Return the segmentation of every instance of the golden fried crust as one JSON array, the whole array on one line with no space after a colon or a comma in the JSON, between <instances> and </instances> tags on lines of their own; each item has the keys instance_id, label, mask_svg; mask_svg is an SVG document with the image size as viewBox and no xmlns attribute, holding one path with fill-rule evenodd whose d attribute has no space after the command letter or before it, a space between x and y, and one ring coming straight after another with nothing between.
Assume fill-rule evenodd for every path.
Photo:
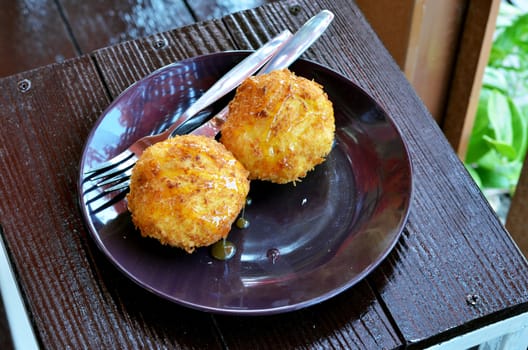
<instances>
[{"instance_id":1,"label":"golden fried crust","mask_svg":"<svg viewBox=\"0 0 528 350\"><path fill-rule=\"evenodd\" d=\"M134 167L131 176L130 191L127 197L128 207L132 214L132 220L143 236L157 239L162 243L181 248L190 253L197 247L207 246L227 236L233 222L242 208L249 190L248 172L223 145L213 139L202 136L185 135L175 137L156 144L146 149Z\"/></svg>"},{"instance_id":2,"label":"golden fried crust","mask_svg":"<svg viewBox=\"0 0 528 350\"><path fill-rule=\"evenodd\" d=\"M280 70L266 74L249 78L238 88L235 96L229 105L229 113L226 121L221 130L221 141L250 172L250 179L268 180L277 183L286 183L299 180L318 164L322 162L331 149L333 143L335 127L333 107L322 87L315 82L295 75L287 70Z\"/></svg>"}]
</instances>

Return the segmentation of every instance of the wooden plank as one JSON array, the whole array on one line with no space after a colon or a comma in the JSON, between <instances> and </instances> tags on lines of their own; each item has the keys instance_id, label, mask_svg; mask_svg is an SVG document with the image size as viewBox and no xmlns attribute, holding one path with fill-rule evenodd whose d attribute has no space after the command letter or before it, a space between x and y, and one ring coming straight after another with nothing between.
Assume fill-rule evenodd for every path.
<instances>
[{"instance_id":1,"label":"wooden plank","mask_svg":"<svg viewBox=\"0 0 528 350\"><path fill-rule=\"evenodd\" d=\"M470 1L463 30L459 52L456 59L455 69L448 99L447 107L442 128L448 140L461 159L465 158L470 135L472 130L483 78L484 71L487 64L491 48L494 30L500 4L500 0Z\"/></svg>"},{"instance_id":2,"label":"wooden plank","mask_svg":"<svg viewBox=\"0 0 528 350\"><path fill-rule=\"evenodd\" d=\"M60 62L67 58L74 57L77 53L69 35L62 21L57 7L53 0L34 1L26 0L12 1L2 2L2 9L0 13L0 64L0 77L6 76L55 62Z\"/></svg>"},{"instance_id":3,"label":"wooden plank","mask_svg":"<svg viewBox=\"0 0 528 350\"><path fill-rule=\"evenodd\" d=\"M113 98L134 82L163 66L183 59L208 53L236 49L224 24L220 21L212 21L201 24L188 25L177 30L160 33L134 41L126 42L120 45L104 48L93 53L96 62L100 70L105 83Z\"/></svg>"},{"instance_id":4,"label":"wooden plank","mask_svg":"<svg viewBox=\"0 0 528 350\"><path fill-rule=\"evenodd\" d=\"M528 216L528 154L524 162L519 181L516 188L511 204L507 217L506 226L515 241L524 255L528 258L528 226L526 219Z\"/></svg>"},{"instance_id":5,"label":"wooden plank","mask_svg":"<svg viewBox=\"0 0 528 350\"><path fill-rule=\"evenodd\" d=\"M57 0L63 9L64 14L79 47L84 54L96 49L172 29L195 22L195 20L182 0L143 1L137 0L91 1Z\"/></svg>"},{"instance_id":6,"label":"wooden plank","mask_svg":"<svg viewBox=\"0 0 528 350\"><path fill-rule=\"evenodd\" d=\"M332 40L320 39L308 56L344 74L366 90L394 118L409 148L413 163L414 197L408 224L396 249L369 280L376 288L406 341L413 344L442 339L475 318L480 319L471 323L474 328L497 319L501 311L517 305L528 305L528 265L518 253L514 243L492 211L454 153L441 131L395 63L388 55L380 55L385 49L356 6L345 1L320 0L317 8L328 8L337 15L326 36ZM298 15L300 20L316 12L315 7L306 1L298 1L302 10ZM287 17L285 10L277 10L263 18L284 18L285 23L296 20L296 16ZM233 25L234 31L252 20L244 16ZM432 300L424 300L423 296L432 296ZM472 295L477 299L473 306ZM510 312L522 312L519 308ZM334 52L345 52L335 56ZM353 28L353 34L346 28Z\"/></svg>"},{"instance_id":7,"label":"wooden plank","mask_svg":"<svg viewBox=\"0 0 528 350\"><path fill-rule=\"evenodd\" d=\"M358 339L389 348L396 343L394 333L402 334L406 342L422 345L438 332L447 335L475 317L484 317L468 326L476 327L497 317L498 310L519 311L518 305L526 306L528 279L526 262L515 253L515 246L472 183L435 124L393 61L383 55L382 45L363 19L356 6L345 1L322 0L318 6L299 0L300 11L294 16L285 2L276 10L250 11L273 24L273 29L263 29L254 17L247 33L234 36L238 47L250 47L268 33L291 25L293 29L320 8L330 8L337 16L326 40L321 39L307 55L334 68L355 81L375 98L397 122L410 149L414 165L415 192L411 216L405 232L396 249L387 260L368 280L389 312L398 330L393 329L380 304L365 283L319 306L289 315L251 320L251 329L270 334L277 342L293 335L292 344L309 348L309 343L301 343L302 336L310 335L310 341L330 346L355 344ZM44 347L53 348L161 347L202 348L221 345L208 315L185 309L160 300L132 284L109 264L86 235L79 214L71 210L76 204L75 188L76 170L82 144L94 120L109 102L89 58L67 63L64 68L51 67L1 81L0 109L5 127L0 130L0 168L4 169L0 182L0 196L12 200L0 203L0 221L20 279ZM154 60L140 48L130 55L131 67L116 66L122 72L112 77L110 61L103 64L102 55L95 55L113 95L117 94L122 86L143 74L131 72L135 67L154 67L167 61L172 54L153 53ZM255 340L245 335L235 334L240 318L214 317L227 344L240 347ZM224 38L218 43L201 45L196 51L230 47L230 42ZM28 93L17 93L18 85L25 77L33 83ZM237 30L247 25L233 16L225 22ZM287 324L306 320L298 329ZM364 324L378 332L367 334ZM424 295L436 296L435 300L424 300ZM38 198L38 204L29 202L27 198ZM269 348L282 345L263 342ZM335 316L326 313L326 309L337 312ZM69 107L65 101L79 101ZM316 324L315 335L308 331ZM50 89L42 89L43 81ZM353 304L360 300L357 310ZM134 57L145 61L134 62ZM59 96L54 91L66 92ZM28 246L30 239L36 245Z\"/></svg>"},{"instance_id":8,"label":"wooden plank","mask_svg":"<svg viewBox=\"0 0 528 350\"><path fill-rule=\"evenodd\" d=\"M303 4L287 1L282 1L263 6L251 11L245 12L241 14L237 13L227 16L223 20L229 28L231 35L240 49L251 50L256 48L269 39L284 30L289 30L293 33L297 31L309 18L319 12L313 8L321 8L316 5L305 8ZM327 40L331 40L330 34L327 32L300 57L311 59L316 59L315 51L320 55L325 55L325 49L327 48L324 44Z\"/></svg>"},{"instance_id":9,"label":"wooden plank","mask_svg":"<svg viewBox=\"0 0 528 350\"><path fill-rule=\"evenodd\" d=\"M10 256L42 347L51 349L64 348L80 349L172 347L183 348L220 348L212 322L208 315L186 309L164 301L143 290L127 279L102 255L89 237L77 208L76 184L79 161L84 141L95 120L110 102L90 57L82 57L59 65L49 66L0 80L0 118L4 126L0 129L0 166L2 173L0 180L0 198L10 198L0 202L0 224Z\"/></svg>"},{"instance_id":10,"label":"wooden plank","mask_svg":"<svg viewBox=\"0 0 528 350\"><path fill-rule=\"evenodd\" d=\"M334 36L333 51L354 46L363 48L362 55L347 62L326 62L364 87L396 121L409 148L413 165L414 198L406 230L395 250L371 278L392 316L406 340L413 343L437 340L476 317L481 317L480 322L474 322L473 326L478 327L500 316L500 311L528 301L528 271L526 261L516 253L515 245L484 199L480 191L468 176L458 158L450 151L450 147L440 130L410 86L399 72L399 68L385 56L377 55L381 44L358 19L350 15L346 17L337 16L336 21L350 21L358 33L352 37L346 35ZM467 302L468 295L479 296L476 305ZM430 300L423 300L424 295L437 297ZM343 13L343 3L337 13ZM440 193L444 194L443 198L437 197Z\"/></svg>"},{"instance_id":11,"label":"wooden plank","mask_svg":"<svg viewBox=\"0 0 528 350\"><path fill-rule=\"evenodd\" d=\"M229 349L275 349L279 348L292 349L307 348L318 349L393 349L401 346L401 342L372 291L364 281L357 286L338 296L322 303L297 312L266 317L229 317L217 316L217 322Z\"/></svg>"}]
</instances>

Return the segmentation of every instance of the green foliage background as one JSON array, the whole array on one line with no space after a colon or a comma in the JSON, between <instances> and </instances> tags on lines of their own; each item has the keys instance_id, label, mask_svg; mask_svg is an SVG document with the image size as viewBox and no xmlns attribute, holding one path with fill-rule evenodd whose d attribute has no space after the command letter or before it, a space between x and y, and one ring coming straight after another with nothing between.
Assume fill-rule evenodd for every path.
<instances>
[{"instance_id":1,"label":"green foliage background","mask_svg":"<svg viewBox=\"0 0 528 350\"><path fill-rule=\"evenodd\" d=\"M513 6L502 3L497 21L497 26L488 64L486 68L474 126L470 139L465 164L474 179L483 190L492 189L513 192L517 183L528 146L528 14Z\"/></svg>"}]
</instances>

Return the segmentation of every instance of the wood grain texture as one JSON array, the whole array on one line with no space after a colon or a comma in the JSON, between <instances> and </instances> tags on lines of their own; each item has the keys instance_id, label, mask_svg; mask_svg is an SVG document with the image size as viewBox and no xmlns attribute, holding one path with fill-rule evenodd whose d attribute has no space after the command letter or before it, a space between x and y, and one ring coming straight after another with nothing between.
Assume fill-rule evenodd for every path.
<instances>
[{"instance_id":1,"label":"wood grain texture","mask_svg":"<svg viewBox=\"0 0 528 350\"><path fill-rule=\"evenodd\" d=\"M415 52L409 52L409 45L411 33L410 28L413 22L413 18L416 8L416 0L405 0L401 1L383 0L374 1L366 0L356 0L357 5L361 10L370 24L376 32L380 39L391 53L394 59L403 70L409 55L415 55Z\"/></svg>"},{"instance_id":2,"label":"wood grain texture","mask_svg":"<svg viewBox=\"0 0 528 350\"><path fill-rule=\"evenodd\" d=\"M112 96L115 97L134 82L144 77L156 69L173 62L208 53L236 49L224 24L219 19L201 24L195 24L183 27L177 30L159 33L148 37L97 50L93 54L105 82Z\"/></svg>"},{"instance_id":3,"label":"wood grain texture","mask_svg":"<svg viewBox=\"0 0 528 350\"><path fill-rule=\"evenodd\" d=\"M253 348L264 349L394 349L400 347L402 344L371 289L365 281L338 296L320 304L303 310L282 315L249 318L217 316L217 322L229 349L249 349Z\"/></svg>"},{"instance_id":4,"label":"wood grain texture","mask_svg":"<svg viewBox=\"0 0 528 350\"><path fill-rule=\"evenodd\" d=\"M0 56L0 77L6 76L69 58L114 44L151 35L207 19L218 18L230 13L256 7L274 0L252 0L240 2L231 0L197 1L172 0L152 1L131 0L123 1L95 1L81 2L69 0L54 0L36 1L22 0L3 4L0 13L0 52L6 53Z\"/></svg>"},{"instance_id":5,"label":"wood grain texture","mask_svg":"<svg viewBox=\"0 0 528 350\"><path fill-rule=\"evenodd\" d=\"M0 77L6 76L56 62L60 62L67 58L75 57L77 53L60 15L58 8L53 0L34 1L28 0L3 1L0 13Z\"/></svg>"},{"instance_id":6,"label":"wood grain texture","mask_svg":"<svg viewBox=\"0 0 528 350\"><path fill-rule=\"evenodd\" d=\"M411 31L406 63L404 67L405 74L435 120L441 124L444 117L452 78L464 21L468 1L454 0L445 0L441 1L431 0L415 1L415 12L419 13L415 17L410 30Z\"/></svg>"},{"instance_id":7,"label":"wood grain texture","mask_svg":"<svg viewBox=\"0 0 528 350\"><path fill-rule=\"evenodd\" d=\"M96 118L109 102L91 59L85 57L64 63L17 75L1 80L0 116L3 126L0 131L0 166L2 173L0 180L0 198L10 198L0 202L0 224L18 279L23 282L21 287L42 347L51 349L66 348L148 348L156 344L167 347L198 348L214 347L218 343L210 317L163 302L126 280L99 252L87 234L77 206L76 181L82 146ZM20 88L30 83L31 87L24 93Z\"/></svg>"},{"instance_id":8,"label":"wood grain texture","mask_svg":"<svg viewBox=\"0 0 528 350\"><path fill-rule=\"evenodd\" d=\"M196 22L189 11L183 0L142 1L134 0L112 0L80 1L70 0L57 0L63 9L66 20L71 29L77 43L82 52L86 53L96 49L172 29Z\"/></svg>"},{"instance_id":9,"label":"wood grain texture","mask_svg":"<svg viewBox=\"0 0 528 350\"><path fill-rule=\"evenodd\" d=\"M522 252L528 259L528 226L527 222L528 212L528 154L524 162L519 181L516 188L507 217L506 226Z\"/></svg>"},{"instance_id":10,"label":"wood grain texture","mask_svg":"<svg viewBox=\"0 0 528 350\"><path fill-rule=\"evenodd\" d=\"M227 16L223 19L228 27L233 38L237 44L238 48L246 50L253 50L257 48L265 42L282 31L287 29L294 33L307 19L306 14L301 15L297 18L291 14L289 10L290 6L287 2L278 2L274 4L265 5L255 9L241 13L237 13Z\"/></svg>"},{"instance_id":11,"label":"wood grain texture","mask_svg":"<svg viewBox=\"0 0 528 350\"><path fill-rule=\"evenodd\" d=\"M389 50L436 121L441 124L444 116L448 93L458 49L458 44L462 35L462 27L468 0L446 0L442 1L430 0L403 0L399 1L385 0L372 1L366 0L356 0L358 5L382 41Z\"/></svg>"}]
</instances>

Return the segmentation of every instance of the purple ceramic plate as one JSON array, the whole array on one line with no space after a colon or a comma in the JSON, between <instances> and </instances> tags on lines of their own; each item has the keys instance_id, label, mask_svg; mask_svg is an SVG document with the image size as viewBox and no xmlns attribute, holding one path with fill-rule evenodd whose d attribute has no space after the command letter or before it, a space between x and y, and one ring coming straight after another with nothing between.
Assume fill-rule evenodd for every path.
<instances>
[{"instance_id":1,"label":"purple ceramic plate","mask_svg":"<svg viewBox=\"0 0 528 350\"><path fill-rule=\"evenodd\" d=\"M189 307L205 311L229 314L270 314L296 310L325 300L356 284L378 265L395 245L406 221L411 198L411 165L405 145L395 125L377 103L355 84L333 71L309 61L299 60L290 69L322 84L334 106L336 121L336 143L328 158L297 185L280 185L254 181L249 192L253 203L244 210L251 227L241 230L233 227L228 239L238 247L235 257L227 261L219 261L211 257L209 248L201 248L190 255L178 249L163 246L151 239L142 238L134 228L121 192L110 207L94 211L101 199L108 200L111 196L99 198L101 190L93 190L83 174L88 169L120 152L139 137L162 130L214 82L245 56L248 52L225 52L192 58L164 67L133 85L120 95L100 117L88 138L81 160L79 186L81 209L90 232L100 249L123 273L141 286L164 298ZM231 95L199 116L206 118L222 108Z\"/></svg>"}]
</instances>

